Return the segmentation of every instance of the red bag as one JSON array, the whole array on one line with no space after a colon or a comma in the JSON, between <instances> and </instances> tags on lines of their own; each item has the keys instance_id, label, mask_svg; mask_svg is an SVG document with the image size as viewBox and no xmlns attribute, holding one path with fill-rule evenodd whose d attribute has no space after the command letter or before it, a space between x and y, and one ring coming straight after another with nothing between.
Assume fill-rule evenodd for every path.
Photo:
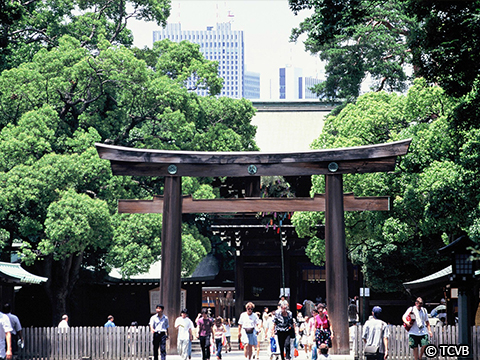
<instances>
[{"instance_id":1,"label":"red bag","mask_svg":"<svg viewBox=\"0 0 480 360\"><path fill-rule=\"evenodd\" d=\"M299 356L299 353L297 349L295 347L294 352L294 356L297 357Z\"/></svg>"},{"instance_id":2,"label":"red bag","mask_svg":"<svg viewBox=\"0 0 480 360\"><path fill-rule=\"evenodd\" d=\"M408 322L408 324L406 323L403 324L404 327L407 332L410 330L413 325L413 322L410 315L413 311L413 308L411 308L412 311L410 313L406 318L406 319Z\"/></svg>"},{"instance_id":3,"label":"red bag","mask_svg":"<svg viewBox=\"0 0 480 360\"><path fill-rule=\"evenodd\" d=\"M239 347L240 345L240 350L243 350L244 348L244 346L242 342L241 341Z\"/></svg>"}]
</instances>

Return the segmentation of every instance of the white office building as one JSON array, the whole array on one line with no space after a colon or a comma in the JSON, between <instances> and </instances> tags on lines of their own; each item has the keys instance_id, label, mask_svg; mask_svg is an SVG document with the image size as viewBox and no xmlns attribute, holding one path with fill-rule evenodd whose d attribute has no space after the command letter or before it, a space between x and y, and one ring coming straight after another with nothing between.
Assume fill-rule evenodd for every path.
<instances>
[{"instance_id":1,"label":"white office building","mask_svg":"<svg viewBox=\"0 0 480 360\"><path fill-rule=\"evenodd\" d=\"M244 98L244 38L243 31L232 31L230 23L218 23L216 27L210 26L205 31L193 30L181 30L181 23L170 23L162 30L153 32L153 42L166 39L176 42L186 40L200 45L200 50L206 59L219 62L219 74L224 80L224 85L220 96L224 96L234 98ZM197 90L198 94L204 96L208 95L207 90Z\"/></svg>"}]
</instances>

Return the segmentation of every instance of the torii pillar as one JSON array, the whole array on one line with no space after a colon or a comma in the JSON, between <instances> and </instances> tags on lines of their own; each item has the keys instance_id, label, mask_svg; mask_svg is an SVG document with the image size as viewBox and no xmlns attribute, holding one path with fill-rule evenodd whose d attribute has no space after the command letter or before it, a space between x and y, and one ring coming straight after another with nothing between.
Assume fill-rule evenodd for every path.
<instances>
[{"instance_id":1,"label":"torii pillar","mask_svg":"<svg viewBox=\"0 0 480 360\"><path fill-rule=\"evenodd\" d=\"M168 350L171 355L177 352L177 331L174 326L176 318L180 315L181 289L181 278L176 274L181 274L181 261L182 241L181 236L182 214L182 193L181 189L182 177L165 176L164 193L162 231L161 267L160 288L160 302L165 306L164 313L169 318L169 338L175 340L168 342L169 346Z\"/></svg>"},{"instance_id":2,"label":"torii pillar","mask_svg":"<svg viewBox=\"0 0 480 360\"><path fill-rule=\"evenodd\" d=\"M397 156L406 155L411 139L391 143L339 149L327 149L293 153L231 152L204 152L170 151L130 148L100 144L96 144L100 158L110 160L113 174L118 175L151 176L165 176L164 205L159 210L157 201L137 201L138 213L163 212L161 298L170 321L170 354L176 350L176 333L173 328L174 320L180 314L181 257L181 212L226 212L225 206L229 202L207 201L198 206L191 206L188 211L181 209L186 205L181 196L181 176L211 177L276 176L274 175L293 176L326 175L325 211L326 215L326 278L328 310L334 332L333 349L334 354L349 354L350 350L349 344L347 306L348 295L347 288L346 255L344 220L344 202L342 174L394 171ZM258 212L272 206L278 211L294 211L290 206L296 203L278 199L256 199L252 202L243 203L243 210L238 206L244 199L229 201L237 212ZM303 207L297 207L296 211L301 211ZM322 211L318 207L312 211Z\"/></svg>"},{"instance_id":3,"label":"torii pillar","mask_svg":"<svg viewBox=\"0 0 480 360\"><path fill-rule=\"evenodd\" d=\"M343 190L343 179L342 175L326 175L325 178L325 231L326 283L326 291L328 311L334 333L333 342L333 354L348 354L350 350L349 343L349 338L348 319L348 311L348 279L345 234ZM348 353L345 345L348 344Z\"/></svg>"}]
</instances>

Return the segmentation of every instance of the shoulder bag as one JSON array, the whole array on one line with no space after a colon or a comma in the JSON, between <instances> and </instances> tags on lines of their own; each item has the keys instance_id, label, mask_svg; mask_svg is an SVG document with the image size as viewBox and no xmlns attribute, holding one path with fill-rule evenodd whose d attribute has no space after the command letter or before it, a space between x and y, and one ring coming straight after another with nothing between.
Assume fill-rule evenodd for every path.
<instances>
[{"instance_id":1,"label":"shoulder bag","mask_svg":"<svg viewBox=\"0 0 480 360\"><path fill-rule=\"evenodd\" d=\"M369 346L365 346L364 351L364 355L367 356L373 356L378 354L379 346L371 345L367 345Z\"/></svg>"}]
</instances>

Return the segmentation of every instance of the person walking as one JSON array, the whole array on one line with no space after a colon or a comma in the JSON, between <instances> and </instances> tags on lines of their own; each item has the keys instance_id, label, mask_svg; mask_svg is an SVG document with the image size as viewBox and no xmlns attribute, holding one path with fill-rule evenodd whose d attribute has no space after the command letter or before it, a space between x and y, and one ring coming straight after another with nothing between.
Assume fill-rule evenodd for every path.
<instances>
[{"instance_id":1,"label":"person walking","mask_svg":"<svg viewBox=\"0 0 480 360\"><path fill-rule=\"evenodd\" d=\"M10 320L7 315L0 312L0 358L2 359L11 360L13 356L12 351L12 345L11 336L12 328Z\"/></svg>"},{"instance_id":2,"label":"person walking","mask_svg":"<svg viewBox=\"0 0 480 360\"><path fill-rule=\"evenodd\" d=\"M252 302L248 302L245 307L246 307L246 311L241 314L238 321L238 330L239 342L241 338L244 345L244 354L246 359L251 359L253 354L254 348L258 344L255 330L256 326L259 321L258 317L253 311L255 306Z\"/></svg>"},{"instance_id":3,"label":"person walking","mask_svg":"<svg viewBox=\"0 0 480 360\"><path fill-rule=\"evenodd\" d=\"M164 313L164 306L159 303L156 307L156 314L151 317L149 323L150 329L153 334L153 340L154 360L158 360L158 355L159 349L161 356L161 360L166 360L166 341L168 338L168 334L169 322L168 318Z\"/></svg>"},{"instance_id":4,"label":"person walking","mask_svg":"<svg viewBox=\"0 0 480 360\"><path fill-rule=\"evenodd\" d=\"M321 302L317 307L318 314L316 317L316 328L315 337L317 345L317 349L320 349L320 344L325 343L330 349L332 346L332 338L334 337L334 333L326 312L325 305Z\"/></svg>"},{"instance_id":5,"label":"person walking","mask_svg":"<svg viewBox=\"0 0 480 360\"><path fill-rule=\"evenodd\" d=\"M222 350L223 342L226 332L226 328L223 324L223 320L219 315L215 320L213 328L214 339L215 341L216 354L217 360L220 360L222 357L222 353L221 355Z\"/></svg>"},{"instance_id":6,"label":"person walking","mask_svg":"<svg viewBox=\"0 0 480 360\"><path fill-rule=\"evenodd\" d=\"M347 310L348 314L349 326L352 326L356 324L357 322L358 316L357 307L354 299L351 299Z\"/></svg>"},{"instance_id":7,"label":"person walking","mask_svg":"<svg viewBox=\"0 0 480 360\"><path fill-rule=\"evenodd\" d=\"M104 325L104 327L114 327L116 326L114 322L112 321L114 321L114 317L111 315L110 314L107 318L107 322Z\"/></svg>"},{"instance_id":8,"label":"person walking","mask_svg":"<svg viewBox=\"0 0 480 360\"><path fill-rule=\"evenodd\" d=\"M269 319L269 309L268 307L264 307L264 310L262 314L262 322L265 338L264 336L264 340L268 340L267 337L268 326L269 324L267 323Z\"/></svg>"},{"instance_id":9,"label":"person walking","mask_svg":"<svg viewBox=\"0 0 480 360\"><path fill-rule=\"evenodd\" d=\"M265 334L263 328L263 321L261 317L262 316L259 312L255 312L259 320L258 321L256 325L255 332L257 336L257 344L255 347L253 357L255 359L259 359L261 343L264 339L265 338Z\"/></svg>"},{"instance_id":10,"label":"person walking","mask_svg":"<svg viewBox=\"0 0 480 360\"><path fill-rule=\"evenodd\" d=\"M316 316L318 315L318 311L314 307L311 311L311 316L308 322L308 329L309 337L308 341L310 345L311 349L311 359L313 360L317 360L318 349L317 348L315 336L316 328Z\"/></svg>"},{"instance_id":11,"label":"person walking","mask_svg":"<svg viewBox=\"0 0 480 360\"><path fill-rule=\"evenodd\" d=\"M225 323L225 327L226 331L225 336L226 340L225 351L226 353L231 351L231 322L230 318L228 318Z\"/></svg>"},{"instance_id":12,"label":"person walking","mask_svg":"<svg viewBox=\"0 0 480 360\"><path fill-rule=\"evenodd\" d=\"M22 327L19 318L15 315L11 313L11 307L9 303L4 303L2 311L10 320L12 328L11 336L12 352L14 357L17 355L19 346L19 340L22 345L23 343Z\"/></svg>"},{"instance_id":13,"label":"person walking","mask_svg":"<svg viewBox=\"0 0 480 360\"><path fill-rule=\"evenodd\" d=\"M198 328L198 334L201 348L202 352L202 360L210 360L210 339L212 334L213 320L208 317L207 309L202 309L200 314L197 317L196 321Z\"/></svg>"},{"instance_id":14,"label":"person walking","mask_svg":"<svg viewBox=\"0 0 480 360\"><path fill-rule=\"evenodd\" d=\"M69 329L68 319L69 321L68 314L67 316L66 314L62 316L62 320L59 322L58 327L60 329Z\"/></svg>"},{"instance_id":15,"label":"person walking","mask_svg":"<svg viewBox=\"0 0 480 360\"><path fill-rule=\"evenodd\" d=\"M280 304L280 309L276 310L274 319L273 321L275 325L275 331L278 338L279 351L281 356L281 360L287 359L291 359L291 342L295 337L295 331L293 317L292 312L288 310L288 305L284 304Z\"/></svg>"},{"instance_id":16,"label":"person walking","mask_svg":"<svg viewBox=\"0 0 480 360\"><path fill-rule=\"evenodd\" d=\"M188 310L184 308L181 312L181 316L177 318L174 325L177 330L177 349L178 353L183 360L187 359L189 355L189 345L193 338L192 333L193 326L193 322L188 318Z\"/></svg>"},{"instance_id":17,"label":"person walking","mask_svg":"<svg viewBox=\"0 0 480 360\"><path fill-rule=\"evenodd\" d=\"M447 312L446 301L443 297L440 301L440 305L439 305L432 310L430 314L432 318L438 318L441 323L440 326L446 325L446 321L447 315L446 310Z\"/></svg>"},{"instance_id":18,"label":"person walking","mask_svg":"<svg viewBox=\"0 0 480 360\"><path fill-rule=\"evenodd\" d=\"M409 346L413 351L414 359L418 360L423 358L425 348L429 343L429 337L433 336L428 318L428 314L426 310L423 306L423 299L419 297L415 302L415 306L409 307L403 315L402 319L407 326L411 326L409 330ZM420 346L420 352L418 351Z\"/></svg>"},{"instance_id":19,"label":"person walking","mask_svg":"<svg viewBox=\"0 0 480 360\"><path fill-rule=\"evenodd\" d=\"M370 353L365 352L365 356L366 360L382 360L387 359L388 355L388 346L389 328L387 324L381 320L382 308L376 305L372 310L372 318L367 321L364 326L363 333L362 337L366 347L374 347L371 349L375 350L375 353L370 352Z\"/></svg>"},{"instance_id":20,"label":"person walking","mask_svg":"<svg viewBox=\"0 0 480 360\"><path fill-rule=\"evenodd\" d=\"M310 353L311 347L309 341L309 335L310 337L309 328L309 317L305 315L304 321L300 324L299 329L300 338L300 342L303 347L305 351L305 355L307 360L310 358Z\"/></svg>"}]
</instances>

